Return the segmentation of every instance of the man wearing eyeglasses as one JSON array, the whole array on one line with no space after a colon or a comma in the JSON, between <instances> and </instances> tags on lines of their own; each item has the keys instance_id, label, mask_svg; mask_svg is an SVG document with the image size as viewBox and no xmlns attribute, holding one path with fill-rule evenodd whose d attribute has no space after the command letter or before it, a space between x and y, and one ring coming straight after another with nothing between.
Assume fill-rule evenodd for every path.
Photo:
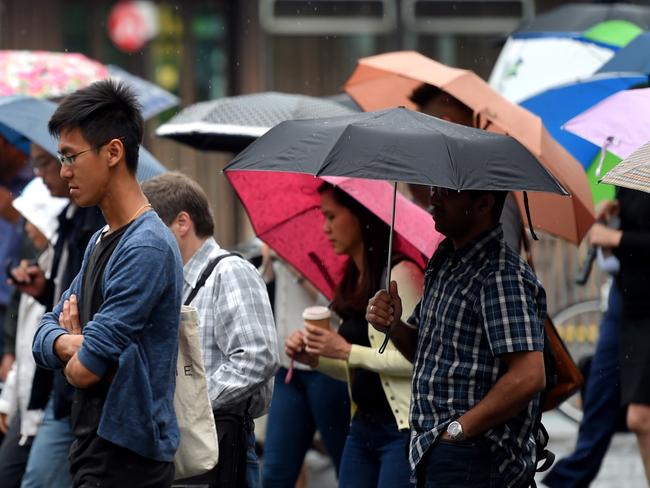
<instances>
[{"instance_id":1,"label":"man wearing eyeglasses","mask_svg":"<svg viewBox=\"0 0 650 488\"><path fill-rule=\"evenodd\" d=\"M67 381L75 387L71 419L75 440L69 453L74 486L123 486L156 487L171 486L174 475L173 458L178 445L179 435L173 408L178 332L183 281L181 258L173 235L152 210L136 179L139 146L143 135L143 119L135 96L126 86L106 79L73 93L63 100L49 122L49 130L59 138L60 175L67 183L71 200L80 207L98 205L108 225L92 237L86 251L81 270L52 312L45 315L34 339L33 350L37 365L52 369L63 369Z\"/></svg>"},{"instance_id":2,"label":"man wearing eyeglasses","mask_svg":"<svg viewBox=\"0 0 650 488\"><path fill-rule=\"evenodd\" d=\"M71 486L71 481L68 457L70 446L74 439L70 426L70 414L73 390L63 376L42 368L37 368L33 382L29 409L45 410L45 416L31 445L26 465L15 469L23 469L22 484L26 488L48 488L52 486ZM81 208L71 202L58 216L58 228L51 272L48 276L36 265L14 270L14 286L21 292L33 296L50 311L59 300L63 291L69 287L81 268L85 249L92 235L106 225L101 212L97 206ZM30 161L36 175L40 176L53 197L69 197L67 182L60 176L61 165L58 159L36 144L32 144Z\"/></svg>"}]
</instances>

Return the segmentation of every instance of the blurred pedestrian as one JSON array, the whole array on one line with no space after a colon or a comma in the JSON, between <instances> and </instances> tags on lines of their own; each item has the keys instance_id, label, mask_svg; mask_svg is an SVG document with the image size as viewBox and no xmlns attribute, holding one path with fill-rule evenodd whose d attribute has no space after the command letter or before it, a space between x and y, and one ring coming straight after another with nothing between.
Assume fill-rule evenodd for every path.
<instances>
[{"instance_id":1,"label":"blurred pedestrian","mask_svg":"<svg viewBox=\"0 0 650 488\"><path fill-rule=\"evenodd\" d=\"M188 177L179 173L165 173L142 184L143 191L162 220L171 230L177 240L184 266L183 300L198 309L200 320L200 335L210 398L214 412L219 444L219 462L214 470L204 475L179 481L184 486L198 485L223 488L260 487L259 465L255 451L254 420L267 412L273 391L273 378L278 367L277 338L273 316L265 284L255 267L242 258L221 248L214 238L214 221L207 197L199 185ZM203 281L203 277L207 278L199 289L197 283Z\"/></svg>"},{"instance_id":2,"label":"blurred pedestrian","mask_svg":"<svg viewBox=\"0 0 650 488\"><path fill-rule=\"evenodd\" d=\"M419 486L428 488L495 487L528 487L533 480L535 469L535 426L541 407L539 394L545 385L543 324L546 312L545 292L528 265L505 243L499 220L506 196L504 192L482 191L456 191L435 187L431 191L432 214L438 231L447 237L436 250L425 272L424 296L407 322L400 320L403 308L398 283L391 283L390 292L381 289L369 302L366 318L380 331L390 331L392 340L405 357L414 361L413 389L410 416L411 434L409 458Z\"/></svg>"},{"instance_id":3,"label":"blurred pedestrian","mask_svg":"<svg viewBox=\"0 0 650 488\"><path fill-rule=\"evenodd\" d=\"M44 409L45 415L30 449L27 465L21 484L22 488L65 488L72 485L68 458L71 445L74 439L70 424L70 417L73 389L60 374L53 375L52 371L37 367L32 384L29 409ZM94 206L83 208L77 207L72 201L58 214L58 234L55 246L51 272L47 275L38 265L26 267L25 271L29 276L29 282L16 284L16 288L38 300L49 313L80 271L85 249L92 235L106 224L98 207ZM37 175L41 177L52 197L64 197L69 199L68 183L60 176L61 165L58 160L38 145L31 144L31 162Z\"/></svg>"},{"instance_id":4,"label":"blurred pedestrian","mask_svg":"<svg viewBox=\"0 0 650 488\"><path fill-rule=\"evenodd\" d=\"M126 486L153 487L170 486L174 476L173 459L179 440L173 405L182 287L182 263L174 237L150 207L135 177L144 122L134 95L125 85L106 79L76 91L63 100L49 121L49 130L59 137L61 175L68 184L71 199L79 206L99 205L108 225L93 236L88 246L80 272L52 312L45 315L36 334L33 349L36 364L53 369L63 368L66 379L75 387L71 419L75 438L69 455L74 486Z\"/></svg>"},{"instance_id":5,"label":"blurred pedestrian","mask_svg":"<svg viewBox=\"0 0 650 488\"><path fill-rule=\"evenodd\" d=\"M16 262L19 257L22 231L22 222L20 222L20 215L11 204L12 200L19 195L24 187L34 176L25 151L19 148L22 144L22 136L9 128L0 124L0 283L0 329L3 329L4 319L12 292L12 287L7 281L6 266ZM13 361L13 356L3 354L0 364L0 383L5 380ZM2 341L4 334L0 334L0 341Z\"/></svg>"},{"instance_id":6,"label":"blurred pedestrian","mask_svg":"<svg viewBox=\"0 0 650 488\"><path fill-rule=\"evenodd\" d=\"M619 426L621 407L621 388L619 354L619 334L621 315L621 301L620 292L614 278L610 277L610 282L606 310L599 324L598 337L594 354L591 360L582 397L582 408L583 412L575 448L572 453L556 462L542 481L551 488L575 488L588 486L598 474L612 438ZM597 221L604 221L611 204L607 203L598 210ZM617 269L612 269L611 273L615 276L620 269L620 263ZM615 258L610 256L609 263Z\"/></svg>"},{"instance_id":7,"label":"blurred pedestrian","mask_svg":"<svg viewBox=\"0 0 650 488\"><path fill-rule=\"evenodd\" d=\"M305 308L316 304L327 305L327 300L296 271L278 258L269 257L266 261L275 281L275 305L274 310L280 350L280 368L275 379L275 386L267 423L267 428L264 446L263 483L264 488L279 488L296 485L307 452L317 431L338 476L342 452L349 429L350 415L350 404L346 384L298 362L292 365L290 359L284 352L285 342L295 331L303 329L302 313Z\"/></svg>"},{"instance_id":8,"label":"blurred pedestrian","mask_svg":"<svg viewBox=\"0 0 650 488\"><path fill-rule=\"evenodd\" d=\"M325 182L319 188L321 199L321 210L325 218L324 232L337 254L349 256L348 263L342 280L337 288L331 307L342 320L337 332L305 323L306 331L295 331L286 342L287 355L334 377L348 382L353 408L352 421L342 456L339 478L339 487L410 487L410 471L406 456L408 441L408 411L410 399L410 385L413 365L390 343L383 354L378 353L383 337L370 327L365 318L366 306L374 291L380 289L387 273L389 227L345 192ZM396 255L393 259L391 274L402 287L406 314L410 312L421 295L423 275L421 269L414 263Z\"/></svg>"},{"instance_id":9,"label":"blurred pedestrian","mask_svg":"<svg viewBox=\"0 0 650 488\"><path fill-rule=\"evenodd\" d=\"M640 191L623 188L617 188L617 201L609 202L601 212L606 216L618 216L620 223L620 229L612 229L597 222L590 231L589 237L592 245L611 249L620 262L620 270L615 282L621 294L621 320L619 336L619 355L621 370L621 400L623 405L628 405L627 418L627 426L636 435L647 479L650 484L650 387L650 310L647 293L650 286L650 194Z\"/></svg>"}]
</instances>

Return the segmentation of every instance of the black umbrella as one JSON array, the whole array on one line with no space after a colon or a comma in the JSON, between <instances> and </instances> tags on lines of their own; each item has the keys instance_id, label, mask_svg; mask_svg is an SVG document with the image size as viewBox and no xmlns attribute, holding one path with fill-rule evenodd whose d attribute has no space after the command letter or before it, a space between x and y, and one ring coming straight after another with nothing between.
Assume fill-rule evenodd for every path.
<instances>
[{"instance_id":1,"label":"black umbrella","mask_svg":"<svg viewBox=\"0 0 650 488\"><path fill-rule=\"evenodd\" d=\"M535 191L569 194L528 150L513 138L452 123L403 108L374 112L367 112L344 116L304 120L291 120L279 124L235 157L225 170L261 170L306 173L318 176L342 176L404 182L463 190Z\"/></svg>"},{"instance_id":2,"label":"black umbrella","mask_svg":"<svg viewBox=\"0 0 650 488\"><path fill-rule=\"evenodd\" d=\"M601 22L609 20L623 20L631 22L646 30L650 29L650 8L646 6L622 3L607 4L569 3L536 16L532 19L523 23L516 32L582 32Z\"/></svg>"},{"instance_id":3,"label":"black umbrella","mask_svg":"<svg viewBox=\"0 0 650 488\"><path fill-rule=\"evenodd\" d=\"M317 176L341 176L394 181L393 209L388 258L386 288L390 282L390 269L396 192L398 181L463 190L534 191L569 194L528 150L513 138L452 123L404 108L326 118L288 121L280 123L250 145L230 162L223 171L248 170L305 173ZM384 350L389 335L379 351ZM526 208L528 210L527 196L524 192Z\"/></svg>"},{"instance_id":4,"label":"black umbrella","mask_svg":"<svg viewBox=\"0 0 650 488\"><path fill-rule=\"evenodd\" d=\"M184 109L167 123L160 126L156 131L157 135L173 139L199 149L237 152L241 150L272 127L286 120L305 118L328 117L353 113L360 110L352 106L353 102L349 98L335 97L328 99L295 94L272 92L263 92L254 94L235 96L194 104Z\"/></svg>"}]
</instances>

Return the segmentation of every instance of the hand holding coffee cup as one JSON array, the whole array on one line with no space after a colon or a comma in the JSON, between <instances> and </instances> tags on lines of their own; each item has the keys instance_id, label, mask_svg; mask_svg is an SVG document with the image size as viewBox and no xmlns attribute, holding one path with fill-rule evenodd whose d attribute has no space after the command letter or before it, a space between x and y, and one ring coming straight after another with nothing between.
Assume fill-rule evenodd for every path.
<instances>
[{"instance_id":1,"label":"hand holding coffee cup","mask_svg":"<svg viewBox=\"0 0 650 488\"><path fill-rule=\"evenodd\" d=\"M317 307L308 307L303 313L303 318L305 326L305 338L306 352L327 358L347 360L352 346L340 335L336 332L330 329L331 311L325 307L319 306Z\"/></svg>"}]
</instances>

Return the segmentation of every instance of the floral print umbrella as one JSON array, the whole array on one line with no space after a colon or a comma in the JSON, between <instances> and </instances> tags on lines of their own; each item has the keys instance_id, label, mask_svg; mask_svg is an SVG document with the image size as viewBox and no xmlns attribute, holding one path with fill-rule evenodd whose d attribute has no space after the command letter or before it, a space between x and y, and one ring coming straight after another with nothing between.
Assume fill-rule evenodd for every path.
<instances>
[{"instance_id":1,"label":"floral print umbrella","mask_svg":"<svg viewBox=\"0 0 650 488\"><path fill-rule=\"evenodd\" d=\"M21 94L39 98L51 98L60 97L70 93L95 81L103 79L109 75L105 66L78 53L64 53L41 51L0 50L0 96Z\"/></svg>"}]
</instances>

